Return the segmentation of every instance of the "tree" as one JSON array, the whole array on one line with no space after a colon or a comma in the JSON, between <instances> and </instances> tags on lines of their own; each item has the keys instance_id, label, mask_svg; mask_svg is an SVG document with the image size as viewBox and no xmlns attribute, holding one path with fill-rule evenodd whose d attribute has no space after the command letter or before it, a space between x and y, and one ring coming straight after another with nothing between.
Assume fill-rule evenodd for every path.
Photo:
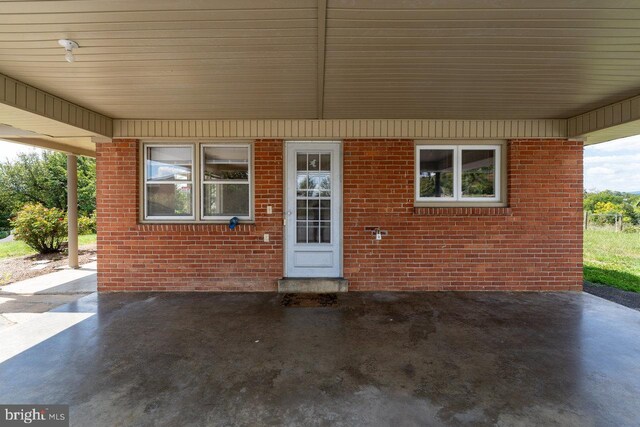
<instances>
[{"instance_id":1,"label":"tree","mask_svg":"<svg viewBox=\"0 0 640 427\"><path fill-rule=\"evenodd\" d=\"M610 202L615 205L624 203L625 195L624 193L615 192L608 190L597 192L591 193L585 191L583 200L584 210L591 212L595 212L594 211L598 202L605 203Z\"/></svg>"},{"instance_id":2,"label":"tree","mask_svg":"<svg viewBox=\"0 0 640 427\"><path fill-rule=\"evenodd\" d=\"M16 202L12 195L6 192L0 191L0 230L6 230L10 229L10 220L14 214L18 209ZM3 237L6 233L2 233Z\"/></svg>"},{"instance_id":3,"label":"tree","mask_svg":"<svg viewBox=\"0 0 640 427\"><path fill-rule=\"evenodd\" d=\"M616 192L607 190L602 192L594 193L585 192L583 204L585 210L598 216L592 219L597 222L614 224L616 215L621 215L625 223L635 225L640 224L640 195L636 195L628 193Z\"/></svg>"},{"instance_id":4,"label":"tree","mask_svg":"<svg viewBox=\"0 0 640 427\"><path fill-rule=\"evenodd\" d=\"M38 203L47 208L56 208L66 211L67 205L67 189L66 168L67 158L65 154L57 152L44 152L38 153L21 154L16 161L0 163L0 228L8 228L8 218L14 216L21 207L28 203ZM95 160L90 158L78 157L78 192L79 214L87 216L91 215L95 209Z\"/></svg>"}]
</instances>

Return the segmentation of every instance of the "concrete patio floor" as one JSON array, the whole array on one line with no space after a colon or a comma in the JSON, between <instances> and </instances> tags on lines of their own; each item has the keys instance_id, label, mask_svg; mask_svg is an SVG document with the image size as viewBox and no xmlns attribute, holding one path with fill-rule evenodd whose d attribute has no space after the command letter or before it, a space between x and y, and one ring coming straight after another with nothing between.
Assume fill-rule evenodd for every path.
<instances>
[{"instance_id":1,"label":"concrete patio floor","mask_svg":"<svg viewBox=\"0 0 640 427\"><path fill-rule=\"evenodd\" d=\"M0 365L0 403L71 404L71 425L91 426L302 425L519 425L628 426L640 424L640 313L585 293L352 293L339 296L337 306L320 308L283 308L280 296L274 294L92 294L56 309L52 313L89 313L94 314Z\"/></svg>"}]
</instances>

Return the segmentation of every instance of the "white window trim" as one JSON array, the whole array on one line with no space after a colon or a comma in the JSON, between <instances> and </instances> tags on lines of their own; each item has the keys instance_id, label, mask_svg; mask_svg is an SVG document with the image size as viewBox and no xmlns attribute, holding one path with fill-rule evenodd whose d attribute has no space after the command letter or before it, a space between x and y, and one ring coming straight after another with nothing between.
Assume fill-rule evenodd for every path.
<instances>
[{"instance_id":1,"label":"white window trim","mask_svg":"<svg viewBox=\"0 0 640 427\"><path fill-rule=\"evenodd\" d=\"M196 192L196 184L195 180L196 172L196 154L194 144L143 144L143 199L144 219L150 221L174 221L178 222L195 220L195 214L196 210L195 206ZM179 147L191 148L191 181L164 181L160 182L148 180L147 156L148 148L181 148ZM148 215L148 206L147 189L149 184L191 184L191 206L192 216L152 216Z\"/></svg>"},{"instance_id":2,"label":"white window trim","mask_svg":"<svg viewBox=\"0 0 640 427\"><path fill-rule=\"evenodd\" d=\"M414 176L415 198L415 202L444 203L452 203L456 204L473 203L498 203L502 202L501 196L502 180L501 172L502 168L502 145L497 144L477 145L458 144L444 145L419 144L415 146L415 152L414 159L415 165ZM420 197L420 149L447 150L453 150L454 180L454 197ZM462 165L462 150L474 150L472 149L485 150L493 150L495 154L494 166L495 170L495 179L494 183L495 197L490 198L468 197L462 197L461 181Z\"/></svg>"},{"instance_id":3,"label":"white window trim","mask_svg":"<svg viewBox=\"0 0 640 427\"><path fill-rule=\"evenodd\" d=\"M178 223L197 224L226 224L231 217L222 216L208 217L203 217L201 202L203 185L200 156L202 146L232 146L247 147L249 151L249 190L250 194L249 207L249 215L238 217L242 223L254 223L254 194L255 189L254 170L254 144L249 141L199 141L164 141L152 140L150 141L141 141L139 145L139 165L141 172L138 179L139 186L139 223L174 224ZM192 149L192 181L176 181L180 183L192 184L192 216L147 216L147 147L188 147ZM162 181L168 184L174 181Z\"/></svg>"},{"instance_id":4,"label":"white window trim","mask_svg":"<svg viewBox=\"0 0 640 427\"><path fill-rule=\"evenodd\" d=\"M225 215L205 216L204 211L204 204L202 201L204 198L204 188L206 184L245 184L249 186L249 214L237 218L241 220L253 220L253 194L254 190L253 169L253 155L252 144L246 143L202 143L199 150L200 156L199 164L200 190L198 195L200 202L200 218L204 221L227 221L234 217L230 215ZM205 159L204 152L205 148L211 147L242 148L247 149L248 159L248 178L246 182L240 182L233 180L224 180L206 181L204 177L204 170L203 163Z\"/></svg>"}]
</instances>

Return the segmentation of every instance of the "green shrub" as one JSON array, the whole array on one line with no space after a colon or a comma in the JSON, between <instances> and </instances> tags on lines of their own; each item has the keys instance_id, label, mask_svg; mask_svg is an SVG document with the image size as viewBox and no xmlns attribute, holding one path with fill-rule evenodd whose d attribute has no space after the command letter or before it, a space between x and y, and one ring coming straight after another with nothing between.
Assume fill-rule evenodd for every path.
<instances>
[{"instance_id":1,"label":"green shrub","mask_svg":"<svg viewBox=\"0 0 640 427\"><path fill-rule=\"evenodd\" d=\"M78 218L78 235L95 234L96 232L96 217L95 212L90 216L82 216Z\"/></svg>"},{"instance_id":2,"label":"green shrub","mask_svg":"<svg viewBox=\"0 0 640 427\"><path fill-rule=\"evenodd\" d=\"M42 254L46 253L59 252L63 243L67 237L67 220L65 212L56 208L47 208L39 204L26 204L19 212L11 224L15 231L15 238L24 242L30 247Z\"/></svg>"},{"instance_id":3,"label":"green shrub","mask_svg":"<svg viewBox=\"0 0 640 427\"><path fill-rule=\"evenodd\" d=\"M625 225L624 226L622 231L625 233L640 233L640 226L636 225L637 226Z\"/></svg>"},{"instance_id":4,"label":"green shrub","mask_svg":"<svg viewBox=\"0 0 640 427\"><path fill-rule=\"evenodd\" d=\"M4 239L5 237L9 236L10 232L10 230L2 229L0 229L0 239Z\"/></svg>"}]
</instances>

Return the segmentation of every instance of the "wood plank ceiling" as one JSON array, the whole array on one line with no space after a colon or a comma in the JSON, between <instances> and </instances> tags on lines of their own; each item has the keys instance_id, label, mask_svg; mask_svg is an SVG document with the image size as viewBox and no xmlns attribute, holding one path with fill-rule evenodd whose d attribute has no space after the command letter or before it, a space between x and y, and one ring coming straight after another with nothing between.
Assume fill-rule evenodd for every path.
<instances>
[{"instance_id":1,"label":"wood plank ceiling","mask_svg":"<svg viewBox=\"0 0 640 427\"><path fill-rule=\"evenodd\" d=\"M328 118L416 118L479 119L566 118L640 93L640 2L621 0L421 0L410 1L374 0L82 0L74 1L0 1L0 72L113 118L167 119ZM75 64L66 63L56 40L67 37L80 43Z\"/></svg>"}]
</instances>

